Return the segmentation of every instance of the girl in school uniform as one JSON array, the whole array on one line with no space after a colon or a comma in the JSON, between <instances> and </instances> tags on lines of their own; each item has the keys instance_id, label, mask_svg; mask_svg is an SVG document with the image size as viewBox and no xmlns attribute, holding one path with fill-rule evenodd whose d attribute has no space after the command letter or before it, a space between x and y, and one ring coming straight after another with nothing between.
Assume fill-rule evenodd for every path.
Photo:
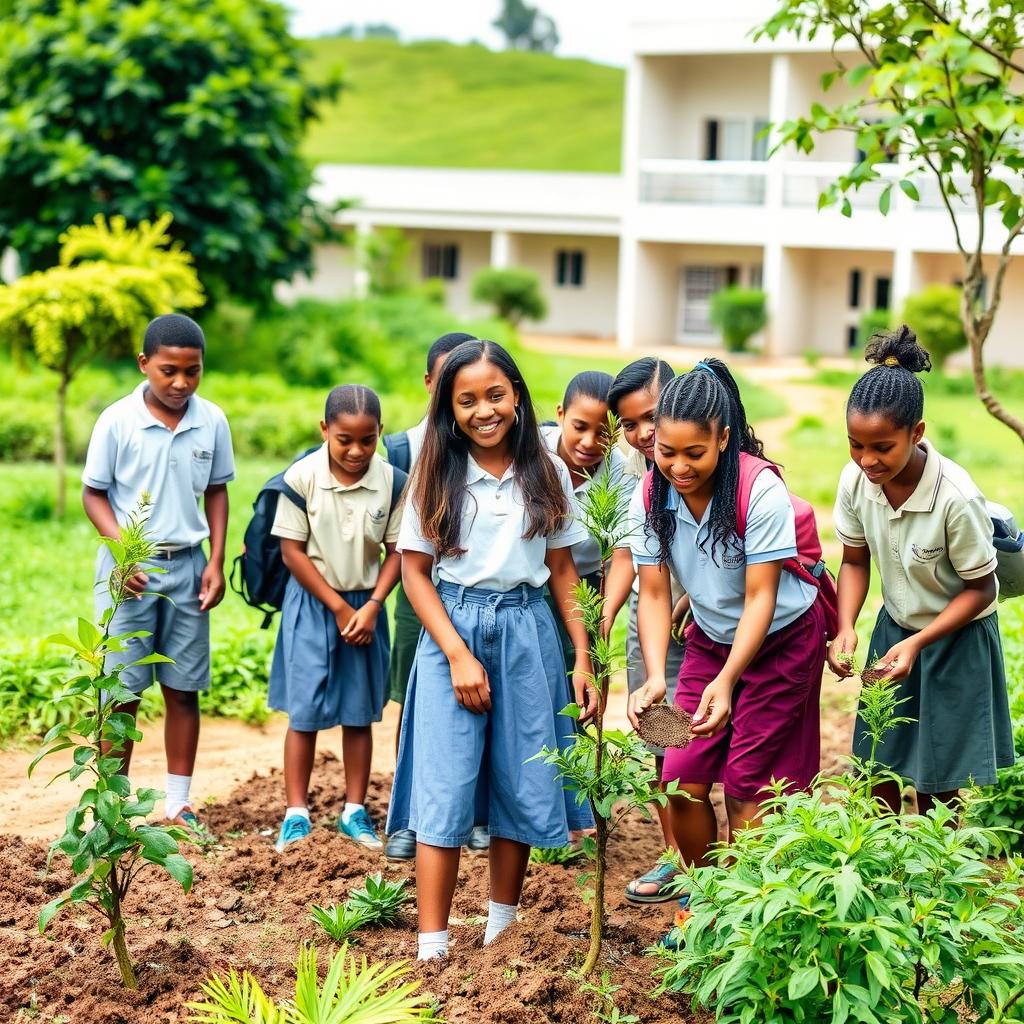
<instances>
[{"instance_id":1,"label":"girl in school uniform","mask_svg":"<svg viewBox=\"0 0 1024 1024\"><path fill-rule=\"evenodd\" d=\"M936 800L949 804L970 781L984 786L996 782L996 770L1014 763L1014 750L996 605L998 588L991 524L983 496L963 468L943 456L924 438L923 389L916 373L930 369L930 358L907 325L874 337L865 350L866 359L875 365L855 383L846 408L851 461L841 474L834 513L835 532L844 545L838 584L839 631L829 650L829 667L842 678L853 673L847 659L857 648L856 622L868 592L872 561L880 574L883 598L870 643L867 664L874 664L898 685L899 715L908 719L883 736L877 754L879 762L915 787L919 812L926 813ZM875 793L897 814L901 805L900 784L887 781ZM869 756L871 741L858 717L853 750L859 757Z\"/></svg>"},{"instance_id":2,"label":"girl in school uniform","mask_svg":"<svg viewBox=\"0 0 1024 1024\"><path fill-rule=\"evenodd\" d=\"M609 390L609 405L619 420L629 452L623 471L634 480L636 486L653 463L655 431L654 426L657 403L662 389L675 375L667 361L645 356L629 364L615 378ZM628 691L633 694L647 679L637 631L637 607L639 586L628 537L624 538L622 547L615 552L606 583L605 630L610 633L616 616L624 603L629 600L629 615L626 646ZM631 902L644 904L669 901L675 897L670 888L676 872L670 863L656 863L649 871L627 884L625 895ZM668 700L672 700L684 649L679 628L688 608L685 593L673 577L671 581L673 605L673 628L664 665L664 672L668 686ZM655 804L666 847L676 848L667 808ZM650 746L658 775L662 773L664 750Z\"/></svg>"},{"instance_id":3,"label":"girl in school uniform","mask_svg":"<svg viewBox=\"0 0 1024 1024\"><path fill-rule=\"evenodd\" d=\"M606 454L608 439L608 391L613 381L612 375L598 371L585 371L572 378L567 386L562 402L557 408L557 424L541 426L541 434L547 448L560 458L568 470L573 490L573 513L579 521L587 491L595 474L599 473L607 456L613 481L620 479L624 470L624 458L617 448ZM601 562L599 544L588 534L572 547L572 556L578 575L596 591L600 589ZM564 628L553 599L548 599L555 613L567 665L576 657L571 637Z\"/></svg>"},{"instance_id":4,"label":"girl in school uniform","mask_svg":"<svg viewBox=\"0 0 1024 1024\"><path fill-rule=\"evenodd\" d=\"M284 480L305 504L304 509L282 493L271 533L281 539L282 556L289 573L271 671L269 705L289 714L284 753L286 811L276 844L278 852L311 833L307 799L318 731L342 725L346 801L337 823L338 832L373 850L383 847L364 805L372 754L372 723L380 721L388 690L389 634L384 602L400 577L400 559L395 546L401 516L392 499L404 481L404 475L375 454L381 429L381 409L377 394L362 385L342 385L329 392L321 428L324 446L290 466Z\"/></svg>"},{"instance_id":5,"label":"girl in school uniform","mask_svg":"<svg viewBox=\"0 0 1024 1024\"><path fill-rule=\"evenodd\" d=\"M543 596L548 584L575 648L571 688L587 719L597 709L585 631L571 613L573 589L578 581L571 549L584 535L571 516L572 489L567 468L544 448L526 384L509 354L494 342L462 343L445 361L432 397L424 448L414 472L399 539L405 590L424 628L417 648L403 720L387 832L410 827L416 834L420 960L447 954L447 923L458 872L460 851L476 821L487 821L491 838L489 865L491 894L485 940L490 943L515 917L531 847L566 846L570 831L593 826L588 808L579 808L549 765L529 760L542 748L570 742L574 723L558 714L571 694L553 615Z\"/></svg>"},{"instance_id":6,"label":"girl in school uniform","mask_svg":"<svg viewBox=\"0 0 1024 1024\"><path fill-rule=\"evenodd\" d=\"M708 794L714 783L723 781L731 831L743 826L757 816L764 788L777 779L805 788L819 771L819 689L825 654L825 619L816 588L783 571L783 561L796 555L795 515L784 483L770 470L758 473L752 487L744 537L736 534L740 451L763 458L763 448L748 425L736 383L723 362L709 358L668 384L661 393L656 414L655 468L648 512L640 490L633 496L633 551L640 575L639 624L647 681L630 697L629 716L635 726L638 713L664 697L667 683L661 670L670 636L671 607L668 566L686 588L693 614L674 702L694 716L694 740L688 747L666 752L662 779L677 781L688 797L670 797L671 826L684 860L691 865L705 865L708 848L717 838L717 822Z\"/></svg>"}]
</instances>

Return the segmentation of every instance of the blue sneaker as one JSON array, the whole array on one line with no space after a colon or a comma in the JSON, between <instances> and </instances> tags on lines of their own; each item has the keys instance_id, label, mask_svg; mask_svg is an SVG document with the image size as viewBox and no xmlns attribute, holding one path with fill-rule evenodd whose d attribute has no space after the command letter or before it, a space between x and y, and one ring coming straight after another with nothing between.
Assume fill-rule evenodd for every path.
<instances>
[{"instance_id":1,"label":"blue sneaker","mask_svg":"<svg viewBox=\"0 0 1024 1024\"><path fill-rule=\"evenodd\" d=\"M373 823L365 809L361 808L353 812L347 824L340 814L337 823L337 829L340 834L367 848L376 850L383 849L383 843L378 836Z\"/></svg>"},{"instance_id":2,"label":"blue sneaker","mask_svg":"<svg viewBox=\"0 0 1024 1024\"><path fill-rule=\"evenodd\" d=\"M302 839L309 835L311 831L311 824L308 818L300 815L291 815L284 819L277 839L275 843L275 848L279 854L284 851L285 847Z\"/></svg>"}]
</instances>

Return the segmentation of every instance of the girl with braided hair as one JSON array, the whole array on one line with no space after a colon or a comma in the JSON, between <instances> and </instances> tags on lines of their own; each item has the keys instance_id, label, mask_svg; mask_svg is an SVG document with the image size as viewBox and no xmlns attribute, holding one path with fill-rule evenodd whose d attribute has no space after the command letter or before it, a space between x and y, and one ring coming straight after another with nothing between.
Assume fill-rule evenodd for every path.
<instances>
[{"instance_id":1,"label":"girl with braided hair","mask_svg":"<svg viewBox=\"0 0 1024 1024\"><path fill-rule=\"evenodd\" d=\"M903 722L882 737L876 759L916 789L919 812L925 813L936 800L949 804L970 780L982 786L996 782L996 769L1013 764L1014 752L996 604L998 589L991 523L984 498L965 469L938 453L925 438L923 389L917 374L931 368L930 358L908 326L875 335L865 350L866 360L874 365L854 385L847 404L847 427L851 460L841 474L834 513L835 531L844 548L838 586L839 631L829 650L829 665L840 678L849 676L858 638L854 627L867 595L873 559L881 578L883 604L874 627L867 661L898 686ZM879 786L876 795L896 813L901 809L901 785L895 780ZM858 717L853 751L863 758L870 753L870 740Z\"/></svg>"},{"instance_id":2,"label":"girl with braided hair","mask_svg":"<svg viewBox=\"0 0 1024 1024\"><path fill-rule=\"evenodd\" d=\"M757 818L765 787L778 779L805 788L819 770L819 690L824 657L824 613L815 588L782 568L797 553L794 512L785 484L774 472L758 472L751 486L745 524L737 524L741 452L764 459L764 448L748 424L738 388L725 363L709 357L669 383L661 393L655 417L654 467L647 500L639 489L633 498L633 553L640 574L639 631L648 681L629 700L630 720L666 695L666 679L655 667L664 664L670 629L669 567L689 593L694 622L688 629L674 702L694 716L694 740L688 747L666 751L662 779L677 781L687 796L670 797L672 828L685 862L700 867L717 835L716 818L709 797L712 783L723 782L731 831Z\"/></svg>"}]
</instances>

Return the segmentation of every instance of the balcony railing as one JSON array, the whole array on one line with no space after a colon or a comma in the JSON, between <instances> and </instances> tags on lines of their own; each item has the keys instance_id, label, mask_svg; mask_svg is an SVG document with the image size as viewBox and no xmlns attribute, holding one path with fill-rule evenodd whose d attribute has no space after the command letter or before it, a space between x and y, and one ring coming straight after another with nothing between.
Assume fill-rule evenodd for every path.
<instances>
[{"instance_id":1,"label":"balcony railing","mask_svg":"<svg viewBox=\"0 0 1024 1024\"><path fill-rule=\"evenodd\" d=\"M766 163L747 161L651 160L643 160L640 165L640 202L700 205L747 206L763 206L766 198Z\"/></svg>"}]
</instances>

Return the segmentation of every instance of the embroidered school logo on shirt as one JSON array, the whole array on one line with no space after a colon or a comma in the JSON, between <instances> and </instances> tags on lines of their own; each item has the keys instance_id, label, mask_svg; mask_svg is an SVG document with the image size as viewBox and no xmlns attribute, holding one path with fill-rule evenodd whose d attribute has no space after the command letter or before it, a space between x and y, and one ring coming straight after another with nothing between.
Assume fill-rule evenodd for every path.
<instances>
[{"instance_id":1,"label":"embroidered school logo on shirt","mask_svg":"<svg viewBox=\"0 0 1024 1024\"><path fill-rule=\"evenodd\" d=\"M944 547L940 546L931 548L924 548L912 543L911 547L914 559L920 562L930 562L935 560L944 552Z\"/></svg>"},{"instance_id":2,"label":"embroidered school logo on shirt","mask_svg":"<svg viewBox=\"0 0 1024 1024\"><path fill-rule=\"evenodd\" d=\"M206 461L212 460L213 454L211 451L197 448L193 450L193 458L197 460Z\"/></svg>"},{"instance_id":3,"label":"embroidered school logo on shirt","mask_svg":"<svg viewBox=\"0 0 1024 1024\"><path fill-rule=\"evenodd\" d=\"M386 513L383 509L377 509L369 512L370 518L376 523L380 522L384 518Z\"/></svg>"}]
</instances>

